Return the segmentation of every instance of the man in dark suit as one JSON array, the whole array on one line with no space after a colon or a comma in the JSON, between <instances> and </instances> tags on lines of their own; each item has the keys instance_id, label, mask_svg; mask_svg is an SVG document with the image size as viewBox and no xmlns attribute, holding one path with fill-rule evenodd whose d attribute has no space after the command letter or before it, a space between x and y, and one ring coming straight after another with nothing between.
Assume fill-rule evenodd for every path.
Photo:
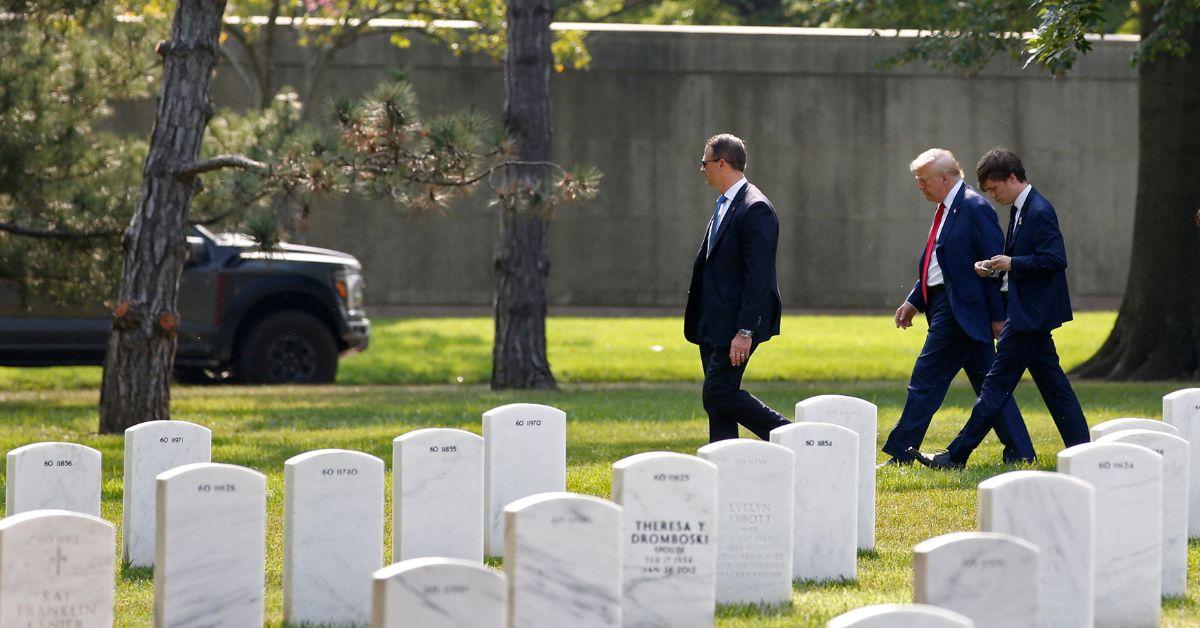
<instances>
[{"instance_id":1,"label":"man in dark suit","mask_svg":"<svg viewBox=\"0 0 1200 628\"><path fill-rule=\"evenodd\" d=\"M775 210L765 195L745 179L746 151L742 140L730 134L719 134L707 140L699 169L709 185L720 193L694 263L685 314L684 333L688 341L699 345L704 374L703 403L709 418L709 442L737 438L739 423L766 441L772 429L790 423L786 418L741 388L741 382L748 360L758 346L780 332L781 299L777 284L775 267L779 225Z\"/></svg>"},{"instance_id":2,"label":"man in dark suit","mask_svg":"<svg viewBox=\"0 0 1200 628\"><path fill-rule=\"evenodd\" d=\"M976 263L976 271L980 276L1001 275L1007 299L1007 320L999 339L996 358L968 420L946 452L934 455L913 451L920 463L937 468L962 468L989 428L997 409L1009 400L1025 370L1029 370L1056 425L1066 447L1090 441L1088 428L1080 405L1060 364L1051 332L1072 318L1065 271L1067 264L1065 247L1054 207L1027 182L1024 168L1015 153L1002 149L992 149L981 158L977 167L977 177L981 186L996 202L1012 206L1004 253Z\"/></svg>"},{"instance_id":3,"label":"man in dark suit","mask_svg":"<svg viewBox=\"0 0 1200 628\"><path fill-rule=\"evenodd\" d=\"M1002 252L1004 236L992 207L962 180L962 170L950 151L936 148L925 151L909 165L925 198L938 205L919 261L917 282L895 314L896 326L906 330L919 310L927 315L928 331L924 346L913 368L904 409L882 449L893 457L883 465L911 464L913 458L908 449L919 449L934 413L940 408L952 379L964 369L977 395L994 358L993 340L1004 326L1004 306L997 281L976 276L973 262ZM1010 399L997 408L1000 414L994 428L1005 447L1003 456L1006 463L1033 461L1035 452L1017 405Z\"/></svg>"}]
</instances>

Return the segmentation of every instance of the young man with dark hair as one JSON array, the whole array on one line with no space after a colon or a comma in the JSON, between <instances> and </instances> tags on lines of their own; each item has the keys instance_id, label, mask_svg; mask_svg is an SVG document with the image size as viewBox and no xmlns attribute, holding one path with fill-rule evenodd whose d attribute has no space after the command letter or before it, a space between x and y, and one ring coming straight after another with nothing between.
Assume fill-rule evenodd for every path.
<instances>
[{"instance_id":1,"label":"young man with dark hair","mask_svg":"<svg viewBox=\"0 0 1200 628\"><path fill-rule=\"evenodd\" d=\"M1026 181L1024 169L1018 156L1005 149L992 149L980 159L976 171L980 186L997 202L1011 207L1004 253L975 263L976 274L1002 277L1002 292L1007 293L1007 320L999 338L996 357L969 418L946 452L933 455L909 450L918 462L933 468L961 468L992 426L993 418L1011 396L1024 372L1029 371L1067 447L1090 441L1088 427L1081 407L1060 364L1051 332L1072 318L1065 271L1067 264L1065 246L1053 206Z\"/></svg>"},{"instance_id":2,"label":"young man with dark hair","mask_svg":"<svg viewBox=\"0 0 1200 628\"><path fill-rule=\"evenodd\" d=\"M687 340L699 346L704 373L703 404L709 418L709 442L737 438L739 423L766 441L771 430L790 423L787 419L740 387L747 362L757 346L780 332L781 300L776 278L776 259L779 225L775 210L765 195L745 179L746 149L741 139L729 134L719 134L707 140L699 169L708 186L720 191L694 263L685 313L684 333Z\"/></svg>"},{"instance_id":3,"label":"young man with dark hair","mask_svg":"<svg viewBox=\"0 0 1200 628\"><path fill-rule=\"evenodd\" d=\"M917 156L909 165L918 188L935 209L930 229L921 249L916 283L894 315L896 327L907 330L917 312L925 312L928 327L925 343L913 367L903 411L881 449L892 457L881 466L912 464L910 449L919 449L935 412L941 407L950 384L960 370L965 371L977 395L996 355L993 342L1005 324L1005 309L997 281L979 277L973 271L974 261L1003 252L1004 236L993 208L963 180L962 170L951 151L934 147ZM1032 462L1035 452L1016 403L1010 400L1002 405L994 427L1004 447L1004 463Z\"/></svg>"}]
</instances>

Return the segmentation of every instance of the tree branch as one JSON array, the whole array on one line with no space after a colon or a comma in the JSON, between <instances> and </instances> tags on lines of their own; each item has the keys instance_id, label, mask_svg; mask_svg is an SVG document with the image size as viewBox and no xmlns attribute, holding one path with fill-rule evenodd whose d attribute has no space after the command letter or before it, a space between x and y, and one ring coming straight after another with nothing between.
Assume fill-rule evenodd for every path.
<instances>
[{"instance_id":1,"label":"tree branch","mask_svg":"<svg viewBox=\"0 0 1200 628\"><path fill-rule=\"evenodd\" d=\"M175 172L176 176L183 178L193 177L199 174L215 170L227 168L238 168L248 170L258 170L263 171L270 170L270 166L262 162L256 161L242 155L236 155L224 154L205 160L193 163Z\"/></svg>"},{"instance_id":2,"label":"tree branch","mask_svg":"<svg viewBox=\"0 0 1200 628\"><path fill-rule=\"evenodd\" d=\"M119 236L123 230L106 230L82 232L65 229L39 229L8 222L0 222L0 231L22 236L43 239L84 239Z\"/></svg>"}]
</instances>

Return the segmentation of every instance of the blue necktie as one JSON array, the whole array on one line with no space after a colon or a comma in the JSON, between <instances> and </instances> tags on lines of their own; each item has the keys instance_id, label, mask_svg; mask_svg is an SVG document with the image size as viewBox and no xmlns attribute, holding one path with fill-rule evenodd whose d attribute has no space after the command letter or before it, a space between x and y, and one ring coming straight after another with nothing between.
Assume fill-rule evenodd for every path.
<instances>
[{"instance_id":1,"label":"blue necktie","mask_svg":"<svg viewBox=\"0 0 1200 628\"><path fill-rule=\"evenodd\" d=\"M722 205L727 199L723 194L717 200L714 209L711 225L708 243L708 251L710 255L712 248L718 230L719 216L719 211Z\"/></svg>"}]
</instances>

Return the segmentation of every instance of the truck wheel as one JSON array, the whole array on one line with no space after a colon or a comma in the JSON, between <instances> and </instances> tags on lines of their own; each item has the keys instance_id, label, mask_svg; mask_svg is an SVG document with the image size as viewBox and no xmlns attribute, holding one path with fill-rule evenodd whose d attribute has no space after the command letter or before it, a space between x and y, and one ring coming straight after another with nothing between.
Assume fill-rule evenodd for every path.
<instances>
[{"instance_id":1,"label":"truck wheel","mask_svg":"<svg viewBox=\"0 0 1200 628\"><path fill-rule=\"evenodd\" d=\"M236 376L243 382L275 384L294 383L313 384L334 382L337 370L338 354L334 339L326 326L312 315L298 311L283 311L269 315L255 323L238 349Z\"/></svg>"}]
</instances>

